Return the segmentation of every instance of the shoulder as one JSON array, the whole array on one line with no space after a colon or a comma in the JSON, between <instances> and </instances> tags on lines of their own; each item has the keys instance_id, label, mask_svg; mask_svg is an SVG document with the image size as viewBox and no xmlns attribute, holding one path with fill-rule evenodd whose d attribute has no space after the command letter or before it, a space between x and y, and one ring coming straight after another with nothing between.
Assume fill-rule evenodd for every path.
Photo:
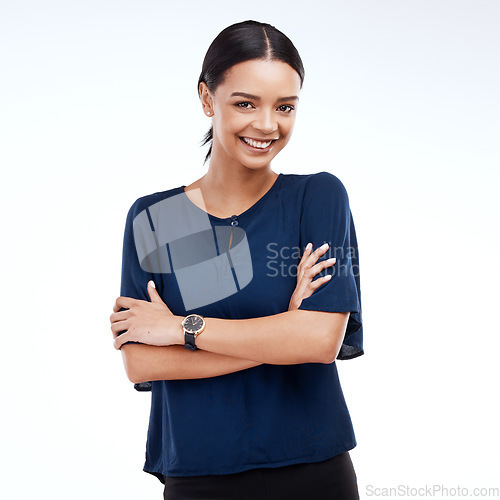
<instances>
[{"instance_id":1,"label":"shoulder","mask_svg":"<svg viewBox=\"0 0 500 500\"><path fill-rule=\"evenodd\" d=\"M285 178L290 192L297 189L297 195L301 198L303 203L319 202L328 200L330 202L334 200L340 203L348 205L349 201L347 190L341 180L335 175L326 171L309 174L285 174Z\"/></svg>"},{"instance_id":2,"label":"shoulder","mask_svg":"<svg viewBox=\"0 0 500 500\"><path fill-rule=\"evenodd\" d=\"M128 217L135 218L135 216L144 211L144 210L161 201L183 192L183 186L179 186L181 187L172 188L164 191L160 191L144 195L137 198L132 204L129 209L128 213Z\"/></svg>"},{"instance_id":3,"label":"shoulder","mask_svg":"<svg viewBox=\"0 0 500 500\"><path fill-rule=\"evenodd\" d=\"M336 191L346 191L343 182L335 175L326 171L320 171L320 172L308 174L282 174L288 183L289 184L303 187L305 189L323 188L324 189L332 189Z\"/></svg>"},{"instance_id":4,"label":"shoulder","mask_svg":"<svg viewBox=\"0 0 500 500\"><path fill-rule=\"evenodd\" d=\"M347 191L344 185L340 179L335 175L326 171L322 171L317 173L311 174L309 176L308 182L307 189L316 191L318 193L322 193L326 192L330 194L334 194L340 196L347 196Z\"/></svg>"}]
</instances>

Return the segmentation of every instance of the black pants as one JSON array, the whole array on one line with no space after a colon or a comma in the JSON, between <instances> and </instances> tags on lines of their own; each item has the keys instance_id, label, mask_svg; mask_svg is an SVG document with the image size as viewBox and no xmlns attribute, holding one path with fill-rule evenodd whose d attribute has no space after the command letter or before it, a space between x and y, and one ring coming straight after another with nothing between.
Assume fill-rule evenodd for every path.
<instances>
[{"instance_id":1,"label":"black pants","mask_svg":"<svg viewBox=\"0 0 500 500\"><path fill-rule=\"evenodd\" d=\"M165 476L164 500L328 500L359 500L357 480L349 452L345 452L321 462L296 464L274 468L257 468L237 473L224 475L194 476L187 477Z\"/></svg>"}]
</instances>

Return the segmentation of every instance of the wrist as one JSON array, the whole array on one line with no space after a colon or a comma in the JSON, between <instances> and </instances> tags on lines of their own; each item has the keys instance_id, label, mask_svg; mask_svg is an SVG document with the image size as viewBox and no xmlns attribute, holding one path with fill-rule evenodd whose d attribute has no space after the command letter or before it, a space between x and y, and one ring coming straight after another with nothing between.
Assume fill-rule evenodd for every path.
<instances>
[{"instance_id":1,"label":"wrist","mask_svg":"<svg viewBox=\"0 0 500 500\"><path fill-rule=\"evenodd\" d=\"M205 330L206 324L204 317L196 313L192 313L183 318L181 325L184 335L184 346L185 348L193 351L198 349L198 346L196 344L196 340L201 333Z\"/></svg>"},{"instance_id":2,"label":"wrist","mask_svg":"<svg viewBox=\"0 0 500 500\"><path fill-rule=\"evenodd\" d=\"M177 345L184 345L185 341L184 334L184 330L182 326L182 321L184 317L182 316L175 316L175 333L174 344Z\"/></svg>"}]
</instances>

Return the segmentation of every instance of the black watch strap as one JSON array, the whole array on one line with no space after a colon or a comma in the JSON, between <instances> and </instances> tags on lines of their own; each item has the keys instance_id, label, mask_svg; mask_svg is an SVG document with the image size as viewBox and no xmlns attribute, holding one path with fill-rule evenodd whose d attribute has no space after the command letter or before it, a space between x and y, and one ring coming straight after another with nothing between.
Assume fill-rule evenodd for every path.
<instances>
[{"instance_id":1,"label":"black watch strap","mask_svg":"<svg viewBox=\"0 0 500 500\"><path fill-rule=\"evenodd\" d=\"M195 338L193 333L189 333L185 331L184 330L185 336L185 342L184 347L189 350L193 351L198 349L195 343Z\"/></svg>"}]
</instances>

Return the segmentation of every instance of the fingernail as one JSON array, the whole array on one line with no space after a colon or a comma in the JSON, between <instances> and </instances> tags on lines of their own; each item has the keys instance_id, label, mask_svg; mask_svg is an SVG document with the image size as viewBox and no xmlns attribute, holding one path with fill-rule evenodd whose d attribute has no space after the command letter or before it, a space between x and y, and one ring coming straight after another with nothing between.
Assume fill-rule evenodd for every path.
<instances>
[{"instance_id":1,"label":"fingernail","mask_svg":"<svg viewBox=\"0 0 500 500\"><path fill-rule=\"evenodd\" d=\"M324 249L326 249L330 246L328 245L330 244L326 243L324 244L319 248Z\"/></svg>"},{"instance_id":2,"label":"fingernail","mask_svg":"<svg viewBox=\"0 0 500 500\"><path fill-rule=\"evenodd\" d=\"M336 262L336 258L331 258L326 261L329 263L334 263Z\"/></svg>"},{"instance_id":3,"label":"fingernail","mask_svg":"<svg viewBox=\"0 0 500 500\"><path fill-rule=\"evenodd\" d=\"M312 245L312 243L308 243L306 247L306 251L307 250L311 249Z\"/></svg>"},{"instance_id":4,"label":"fingernail","mask_svg":"<svg viewBox=\"0 0 500 500\"><path fill-rule=\"evenodd\" d=\"M326 280L330 280L332 276L333 275L328 274L326 275L325 275L324 279Z\"/></svg>"},{"instance_id":5,"label":"fingernail","mask_svg":"<svg viewBox=\"0 0 500 500\"><path fill-rule=\"evenodd\" d=\"M149 283L154 288L156 288L155 284L153 280L150 280Z\"/></svg>"}]
</instances>

